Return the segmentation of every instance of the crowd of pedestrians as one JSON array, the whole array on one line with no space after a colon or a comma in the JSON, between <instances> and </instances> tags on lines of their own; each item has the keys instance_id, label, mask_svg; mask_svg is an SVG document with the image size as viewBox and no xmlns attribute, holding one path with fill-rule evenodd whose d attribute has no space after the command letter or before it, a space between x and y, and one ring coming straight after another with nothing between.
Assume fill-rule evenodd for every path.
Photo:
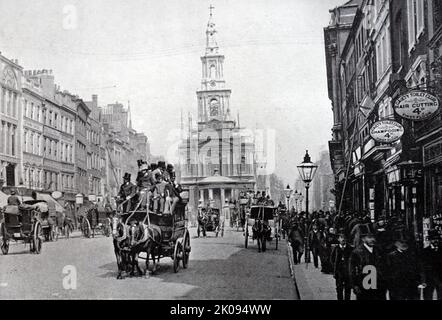
<instances>
[{"instance_id":1,"label":"crowd of pedestrians","mask_svg":"<svg viewBox=\"0 0 442 320\"><path fill-rule=\"evenodd\" d=\"M333 275L336 282L337 300L350 300L352 291L355 295L357 300L417 300L423 298L431 301L436 293L437 299L442 300L442 257L441 238L436 230L429 230L427 237L428 245L424 248L414 241L412 233L400 217L392 217L388 219L383 215L373 222L370 217L365 211L361 214L348 212L337 214L321 211L308 215L304 212L297 213L292 210L283 217L283 228L292 247L295 264L300 264L303 256L306 263L311 263L311 256L314 268L321 268L321 272ZM285 208L281 203L280 208Z\"/></svg>"}]
</instances>

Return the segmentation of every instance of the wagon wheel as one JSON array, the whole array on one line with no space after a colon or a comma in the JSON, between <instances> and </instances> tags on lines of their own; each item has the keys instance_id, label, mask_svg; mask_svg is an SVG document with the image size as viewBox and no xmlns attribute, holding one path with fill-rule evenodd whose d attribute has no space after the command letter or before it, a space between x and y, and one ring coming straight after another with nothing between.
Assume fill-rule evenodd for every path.
<instances>
[{"instance_id":1,"label":"wagon wheel","mask_svg":"<svg viewBox=\"0 0 442 320\"><path fill-rule=\"evenodd\" d=\"M33 252L37 253L35 254L39 254L41 253L42 245L42 240L43 234L41 224L38 222L37 222L34 228L33 236L32 241Z\"/></svg>"},{"instance_id":2,"label":"wagon wheel","mask_svg":"<svg viewBox=\"0 0 442 320\"><path fill-rule=\"evenodd\" d=\"M248 223L246 219L245 228L245 248L248 248L249 232Z\"/></svg>"},{"instance_id":3,"label":"wagon wheel","mask_svg":"<svg viewBox=\"0 0 442 320\"><path fill-rule=\"evenodd\" d=\"M177 242L176 240L175 246L173 258L173 268L175 273L177 273L179 269L180 261L183 257L183 251L182 244L180 240L178 240Z\"/></svg>"},{"instance_id":4,"label":"wagon wheel","mask_svg":"<svg viewBox=\"0 0 442 320\"><path fill-rule=\"evenodd\" d=\"M183 245L184 245L183 256L183 262L182 260L183 268L186 269L187 269L189 261L190 252L191 252L190 240L190 236L188 230L186 230L186 232L184 236Z\"/></svg>"},{"instance_id":5,"label":"wagon wheel","mask_svg":"<svg viewBox=\"0 0 442 320\"><path fill-rule=\"evenodd\" d=\"M9 239L7 239L6 232L6 228L4 224L2 223L0 223L0 228L1 236L0 241L1 239L1 250L3 255L7 255L9 251Z\"/></svg>"},{"instance_id":6,"label":"wagon wheel","mask_svg":"<svg viewBox=\"0 0 442 320\"><path fill-rule=\"evenodd\" d=\"M89 221L86 217L83 219L82 226L82 231L83 235L87 238L90 238L91 236L91 229Z\"/></svg>"}]
</instances>

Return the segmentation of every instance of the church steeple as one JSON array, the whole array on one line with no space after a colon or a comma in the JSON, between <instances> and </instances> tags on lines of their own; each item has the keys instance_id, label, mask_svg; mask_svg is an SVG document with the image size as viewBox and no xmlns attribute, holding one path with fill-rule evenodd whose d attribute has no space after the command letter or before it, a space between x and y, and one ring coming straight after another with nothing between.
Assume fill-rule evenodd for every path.
<instances>
[{"instance_id":1,"label":"church steeple","mask_svg":"<svg viewBox=\"0 0 442 320\"><path fill-rule=\"evenodd\" d=\"M217 30L216 32L215 24L213 21L213 13L212 11L214 8L211 4L209 8L210 12L210 15L207 27L206 34L206 55L213 54L218 54L219 48L216 40L216 36Z\"/></svg>"},{"instance_id":2,"label":"church steeple","mask_svg":"<svg viewBox=\"0 0 442 320\"><path fill-rule=\"evenodd\" d=\"M231 90L226 88L226 84L223 71L224 57L219 51L219 47L216 38L217 31L214 23L213 12L214 7L212 5L209 7L210 13L209 20L207 25L206 34L206 47L205 54L201 57L202 67L202 71L201 90L197 91L198 101L198 118L199 122L208 122L212 120L225 121L230 121L230 106L229 102L230 98Z\"/></svg>"}]
</instances>

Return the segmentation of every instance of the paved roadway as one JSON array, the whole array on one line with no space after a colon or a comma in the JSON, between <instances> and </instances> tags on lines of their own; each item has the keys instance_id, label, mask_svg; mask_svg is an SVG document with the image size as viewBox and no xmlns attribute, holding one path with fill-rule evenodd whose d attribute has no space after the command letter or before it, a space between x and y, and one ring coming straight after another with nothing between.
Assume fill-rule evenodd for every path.
<instances>
[{"instance_id":1,"label":"paved roadway","mask_svg":"<svg viewBox=\"0 0 442 320\"><path fill-rule=\"evenodd\" d=\"M191 251L189 268L185 270L181 269L175 274L172 267L172 261L169 257L161 260L160 269L155 276L134 277L116 280L117 269L111 238L100 236L94 239L86 239L77 234L71 239L60 238L58 242L44 243L42 253L38 255L30 254L27 247L21 243L11 244L9 256L0 256L0 299L180 299L184 300L203 299L237 300L242 299L298 299L294 284L290 274L285 242L281 243L277 252L272 245L266 253L258 253L256 243L245 249L242 232L227 230L224 238L215 238L214 233L208 233L208 238L194 238L196 230L191 228ZM63 290L63 268L67 265L73 265L77 271L77 290ZM144 268L144 260L139 264Z\"/></svg>"}]
</instances>

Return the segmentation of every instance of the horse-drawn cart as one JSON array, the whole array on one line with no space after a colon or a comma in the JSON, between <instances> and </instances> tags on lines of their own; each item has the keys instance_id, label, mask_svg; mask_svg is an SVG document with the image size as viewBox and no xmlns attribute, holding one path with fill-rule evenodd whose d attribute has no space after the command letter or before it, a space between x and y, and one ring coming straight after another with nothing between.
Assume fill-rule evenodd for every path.
<instances>
[{"instance_id":1,"label":"horse-drawn cart","mask_svg":"<svg viewBox=\"0 0 442 320\"><path fill-rule=\"evenodd\" d=\"M22 241L30 244L30 251L33 253L40 254L42 247L43 238L44 236L42 226L41 213L34 205L43 201L26 201L24 205L18 206L7 206L3 208L3 218L0 224L0 244L1 250L4 255L8 255L10 241Z\"/></svg>"},{"instance_id":2,"label":"horse-drawn cart","mask_svg":"<svg viewBox=\"0 0 442 320\"><path fill-rule=\"evenodd\" d=\"M90 237L94 238L96 234L101 233L105 236L109 237L111 233L111 217L110 219L111 212L102 207L98 207L92 206L86 212L82 219L81 225L81 229L83 234L86 238L90 238Z\"/></svg>"},{"instance_id":3,"label":"horse-drawn cart","mask_svg":"<svg viewBox=\"0 0 442 320\"><path fill-rule=\"evenodd\" d=\"M250 211L246 216L245 231L245 248L248 248L248 244L251 237L253 240L257 240L259 252L262 246L262 251L266 251L267 242L271 242L274 240L275 244L275 248L277 251L278 247L279 237L278 232L277 223L274 222L278 220L277 219L276 208L271 206L255 205L256 206L251 206Z\"/></svg>"},{"instance_id":4,"label":"horse-drawn cart","mask_svg":"<svg viewBox=\"0 0 442 320\"><path fill-rule=\"evenodd\" d=\"M119 259L118 254L119 250L131 252L139 258L146 259L138 255L143 252L147 253L146 260L146 271L148 267L149 254L152 254L155 271L156 262L165 257L170 257L173 261L173 269L176 274L182 265L185 270L188 266L191 249L190 242L190 234L187 227L188 220L186 214L186 208L188 201L188 190L181 192L181 201L176 204L173 214L159 214L145 210L119 213L113 218L112 229L114 237L114 245L116 245L117 263ZM135 259L131 259L133 263ZM120 274L121 269L119 265Z\"/></svg>"},{"instance_id":5,"label":"horse-drawn cart","mask_svg":"<svg viewBox=\"0 0 442 320\"><path fill-rule=\"evenodd\" d=\"M214 232L216 237L220 234L222 238L224 234L224 221L221 221L220 216L220 210L217 208L210 208L207 210L203 207L198 218L197 236L200 237L201 231L204 237L206 236L206 232Z\"/></svg>"}]
</instances>

